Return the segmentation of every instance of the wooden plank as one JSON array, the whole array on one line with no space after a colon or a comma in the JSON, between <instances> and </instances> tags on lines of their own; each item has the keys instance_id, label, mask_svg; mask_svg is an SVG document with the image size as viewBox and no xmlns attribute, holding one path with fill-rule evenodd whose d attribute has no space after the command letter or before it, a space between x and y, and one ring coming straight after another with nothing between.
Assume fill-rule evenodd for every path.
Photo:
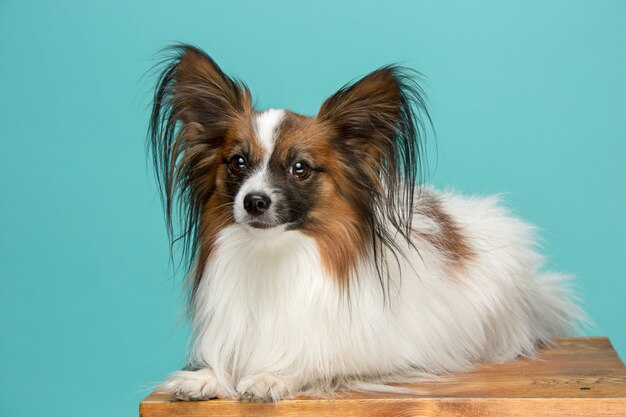
<instances>
[{"instance_id":1,"label":"wooden plank","mask_svg":"<svg viewBox=\"0 0 626 417\"><path fill-rule=\"evenodd\" d=\"M273 404L263 403L242 403L233 399L222 399L194 402L175 401L166 395L152 393L140 403L140 417L190 416L197 417L215 416L219 417L242 416L344 416L348 417L365 416L389 417L420 416L428 417L487 416L600 416L626 416L626 369L607 338L593 338L570 338L557 340L555 347L542 349L536 358L526 358L507 363L479 365L474 371L447 376L439 380L405 385L421 394L344 393L332 399L302 397Z\"/></svg>"}]
</instances>

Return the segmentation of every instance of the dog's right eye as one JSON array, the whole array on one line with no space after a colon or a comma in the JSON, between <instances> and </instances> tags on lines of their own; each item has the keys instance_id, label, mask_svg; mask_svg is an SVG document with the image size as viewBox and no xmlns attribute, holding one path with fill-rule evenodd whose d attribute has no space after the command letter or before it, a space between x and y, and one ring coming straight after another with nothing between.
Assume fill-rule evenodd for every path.
<instances>
[{"instance_id":1,"label":"dog's right eye","mask_svg":"<svg viewBox=\"0 0 626 417\"><path fill-rule=\"evenodd\" d=\"M243 156L239 155L235 155L230 159L229 163L229 167L230 171L236 174L239 174L243 172L247 167L247 162L246 160Z\"/></svg>"}]
</instances>

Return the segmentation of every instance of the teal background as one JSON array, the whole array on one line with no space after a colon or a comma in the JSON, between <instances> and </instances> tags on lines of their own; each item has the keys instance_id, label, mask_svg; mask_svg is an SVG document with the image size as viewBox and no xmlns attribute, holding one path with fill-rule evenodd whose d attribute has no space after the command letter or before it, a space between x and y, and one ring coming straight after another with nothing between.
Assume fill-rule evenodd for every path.
<instances>
[{"instance_id":1,"label":"teal background","mask_svg":"<svg viewBox=\"0 0 626 417\"><path fill-rule=\"evenodd\" d=\"M155 63L154 52L173 41L191 42L205 49L229 72L247 81L261 107L285 107L312 115L323 100L345 82L387 63L400 62L424 72L438 139L436 153L431 141L430 182L470 193L504 193L520 215L542 227L551 267L574 273L588 312L597 324L586 333L610 336L622 356L626 355L625 307L626 163L626 1L433 1L179 2L157 0L138 2L0 1L0 416L137 416L139 401L156 382L183 364L188 329L181 317L180 277L169 264L162 212L143 145L154 76L144 74Z\"/></svg>"}]
</instances>

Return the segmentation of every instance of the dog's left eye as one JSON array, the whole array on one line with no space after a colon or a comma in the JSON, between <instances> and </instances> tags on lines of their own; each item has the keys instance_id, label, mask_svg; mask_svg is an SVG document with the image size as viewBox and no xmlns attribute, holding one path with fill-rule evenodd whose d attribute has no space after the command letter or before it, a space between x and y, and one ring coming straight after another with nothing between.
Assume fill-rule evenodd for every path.
<instances>
[{"instance_id":1,"label":"dog's left eye","mask_svg":"<svg viewBox=\"0 0 626 417\"><path fill-rule=\"evenodd\" d=\"M229 167L230 171L236 174L239 174L243 172L247 167L247 162L245 158L243 156L239 155L234 155L229 161Z\"/></svg>"},{"instance_id":2,"label":"dog's left eye","mask_svg":"<svg viewBox=\"0 0 626 417\"><path fill-rule=\"evenodd\" d=\"M307 178L310 174L311 172L311 168L306 162L302 161L297 161L290 169L290 174L299 179L303 179Z\"/></svg>"}]
</instances>

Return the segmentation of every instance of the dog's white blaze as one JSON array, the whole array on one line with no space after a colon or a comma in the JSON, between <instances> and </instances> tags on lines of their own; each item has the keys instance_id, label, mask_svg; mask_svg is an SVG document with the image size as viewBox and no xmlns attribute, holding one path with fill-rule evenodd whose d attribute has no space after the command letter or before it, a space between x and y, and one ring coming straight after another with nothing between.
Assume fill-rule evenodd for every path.
<instances>
[{"instance_id":1,"label":"dog's white blaze","mask_svg":"<svg viewBox=\"0 0 626 417\"><path fill-rule=\"evenodd\" d=\"M256 116L256 127L257 137L264 149L265 153L265 161L269 160L269 157L272 153L279 126L285 114L285 111L281 109L270 109L261 113Z\"/></svg>"}]
</instances>

